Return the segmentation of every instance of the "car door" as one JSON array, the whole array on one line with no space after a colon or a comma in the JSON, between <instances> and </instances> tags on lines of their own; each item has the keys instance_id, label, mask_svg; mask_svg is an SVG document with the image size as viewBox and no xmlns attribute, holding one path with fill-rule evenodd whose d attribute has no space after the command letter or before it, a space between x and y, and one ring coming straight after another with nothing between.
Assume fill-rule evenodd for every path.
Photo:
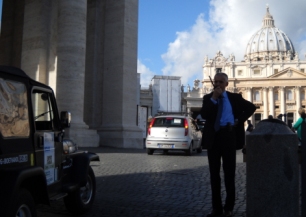
<instances>
[{"instance_id":1,"label":"car door","mask_svg":"<svg viewBox=\"0 0 306 217\"><path fill-rule=\"evenodd\" d=\"M61 138L62 138L62 133L60 129L59 120L54 97L52 90L40 87L34 87L32 90L32 102L34 122L35 134L34 132L35 153L36 161L37 165L42 167L45 173L48 187L52 189L50 197L52 195L52 191L55 195L55 193L60 190L59 175L61 168L61 161L62 157L63 149Z\"/></svg>"}]
</instances>

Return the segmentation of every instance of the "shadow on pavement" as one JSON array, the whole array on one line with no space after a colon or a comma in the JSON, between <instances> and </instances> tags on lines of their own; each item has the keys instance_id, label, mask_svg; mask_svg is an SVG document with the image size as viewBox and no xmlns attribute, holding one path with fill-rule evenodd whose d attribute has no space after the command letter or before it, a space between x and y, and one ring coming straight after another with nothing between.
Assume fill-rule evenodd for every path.
<instances>
[{"instance_id":1,"label":"shadow on pavement","mask_svg":"<svg viewBox=\"0 0 306 217\"><path fill-rule=\"evenodd\" d=\"M135 153L146 154L146 149L131 149L133 148L126 149L110 147L80 147L79 150L87 151L101 154L106 153L121 153L128 154ZM167 155L171 156L179 156L194 157L198 157L207 156L206 150L203 150L202 153L198 153L195 151L193 151L191 156L186 156L184 151L178 150L169 150ZM158 149L156 150L155 150L153 155L165 155L167 154L164 154L162 149ZM150 157L149 154L148 157Z\"/></svg>"},{"instance_id":2,"label":"shadow on pavement","mask_svg":"<svg viewBox=\"0 0 306 217\"><path fill-rule=\"evenodd\" d=\"M95 162L92 166L96 176L96 182L97 186L96 197L92 209L80 217L156 217L160 216L165 217L201 217L206 215L211 212L211 199L209 170L205 151L200 154L195 153L190 157L185 156L183 152L171 152L166 156L160 152L148 157L145 150L133 149L100 148L87 148L87 150L97 153L100 157L100 163ZM234 211L235 217L241 217L245 216L245 164L238 161L236 174L237 198L236 207ZM63 217L74 216L65 209L63 200L52 202L51 206L38 205L38 217ZM225 189L222 183L222 193L225 197Z\"/></svg>"}]
</instances>

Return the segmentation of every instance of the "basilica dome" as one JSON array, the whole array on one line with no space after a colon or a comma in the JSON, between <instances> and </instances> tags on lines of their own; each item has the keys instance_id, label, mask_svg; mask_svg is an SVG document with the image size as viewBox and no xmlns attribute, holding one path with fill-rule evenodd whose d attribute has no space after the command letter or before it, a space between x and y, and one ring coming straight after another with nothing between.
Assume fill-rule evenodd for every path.
<instances>
[{"instance_id":1,"label":"basilica dome","mask_svg":"<svg viewBox=\"0 0 306 217\"><path fill-rule=\"evenodd\" d=\"M274 26L274 21L273 16L269 13L269 8L267 5L267 9L265 17L263 19L263 23L262 28L255 33L248 42L245 54L245 60L257 61L270 60L290 60L294 58L297 54L295 51L292 43L288 36L282 31Z\"/></svg>"}]
</instances>

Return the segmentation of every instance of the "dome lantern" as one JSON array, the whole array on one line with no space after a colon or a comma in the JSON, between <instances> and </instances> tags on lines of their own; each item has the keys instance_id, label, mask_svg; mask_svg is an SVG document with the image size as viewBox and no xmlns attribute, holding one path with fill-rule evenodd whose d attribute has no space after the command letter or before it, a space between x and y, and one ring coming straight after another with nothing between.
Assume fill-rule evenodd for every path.
<instances>
[{"instance_id":1,"label":"dome lantern","mask_svg":"<svg viewBox=\"0 0 306 217\"><path fill-rule=\"evenodd\" d=\"M263 20L263 28L270 27L275 27L274 25L274 21L273 17L270 13L269 11L269 7L267 4L266 11L267 9L266 14Z\"/></svg>"}]
</instances>

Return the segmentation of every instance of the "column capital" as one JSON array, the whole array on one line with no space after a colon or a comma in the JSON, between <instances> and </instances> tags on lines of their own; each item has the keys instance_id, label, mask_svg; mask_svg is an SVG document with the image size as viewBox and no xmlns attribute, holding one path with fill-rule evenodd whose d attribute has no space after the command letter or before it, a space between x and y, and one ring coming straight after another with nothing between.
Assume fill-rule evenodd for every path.
<instances>
[{"instance_id":1,"label":"column capital","mask_svg":"<svg viewBox=\"0 0 306 217\"><path fill-rule=\"evenodd\" d=\"M245 87L246 92L247 91L251 91L252 89L252 87Z\"/></svg>"},{"instance_id":2,"label":"column capital","mask_svg":"<svg viewBox=\"0 0 306 217\"><path fill-rule=\"evenodd\" d=\"M287 87L285 86L279 86L280 91L281 90L283 90Z\"/></svg>"},{"instance_id":3,"label":"column capital","mask_svg":"<svg viewBox=\"0 0 306 217\"><path fill-rule=\"evenodd\" d=\"M274 86L270 86L268 87L270 91L273 91L274 90Z\"/></svg>"},{"instance_id":4,"label":"column capital","mask_svg":"<svg viewBox=\"0 0 306 217\"><path fill-rule=\"evenodd\" d=\"M262 87L263 92L264 91L267 91L268 89L268 87Z\"/></svg>"},{"instance_id":5,"label":"column capital","mask_svg":"<svg viewBox=\"0 0 306 217\"><path fill-rule=\"evenodd\" d=\"M295 86L294 89L296 90L300 90L301 86Z\"/></svg>"}]
</instances>

